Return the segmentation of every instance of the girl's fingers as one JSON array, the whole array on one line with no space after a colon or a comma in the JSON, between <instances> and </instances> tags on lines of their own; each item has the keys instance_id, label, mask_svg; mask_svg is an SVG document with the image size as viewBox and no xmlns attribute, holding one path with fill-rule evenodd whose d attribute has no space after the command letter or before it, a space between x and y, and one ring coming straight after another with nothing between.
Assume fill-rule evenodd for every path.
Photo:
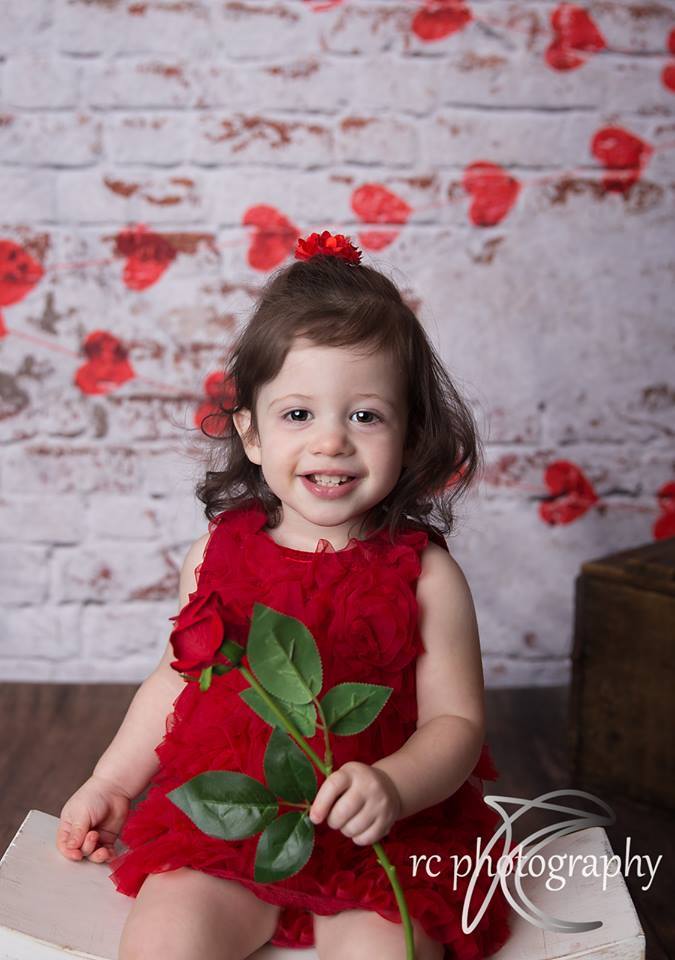
<instances>
[{"instance_id":1,"label":"girl's fingers","mask_svg":"<svg viewBox=\"0 0 675 960\"><path fill-rule=\"evenodd\" d=\"M373 817L368 812L361 810L357 815L349 819L342 827L341 832L350 838L354 838L361 834L365 833L373 824Z\"/></svg>"},{"instance_id":2,"label":"girl's fingers","mask_svg":"<svg viewBox=\"0 0 675 960\"><path fill-rule=\"evenodd\" d=\"M109 859L110 855L108 849L105 847L99 847L89 856L89 860L97 863L101 863Z\"/></svg>"},{"instance_id":3,"label":"girl's fingers","mask_svg":"<svg viewBox=\"0 0 675 960\"><path fill-rule=\"evenodd\" d=\"M99 835L96 830L91 830L87 832L81 847L82 855L89 857L96 849Z\"/></svg>"},{"instance_id":4,"label":"girl's fingers","mask_svg":"<svg viewBox=\"0 0 675 960\"><path fill-rule=\"evenodd\" d=\"M386 835L371 828L370 829L351 838L355 844L362 846L374 844L378 839Z\"/></svg>"},{"instance_id":5,"label":"girl's fingers","mask_svg":"<svg viewBox=\"0 0 675 960\"><path fill-rule=\"evenodd\" d=\"M99 842L99 830L89 829L83 825L73 824L64 821L58 828L57 837L57 845L63 854L69 859L78 861L86 857L90 857L96 853Z\"/></svg>"},{"instance_id":6,"label":"girl's fingers","mask_svg":"<svg viewBox=\"0 0 675 960\"><path fill-rule=\"evenodd\" d=\"M106 842L103 836L104 831L91 830L88 834L82 847L82 852L89 860L97 863L101 863L113 858L114 854L112 843Z\"/></svg>"},{"instance_id":7,"label":"girl's fingers","mask_svg":"<svg viewBox=\"0 0 675 960\"><path fill-rule=\"evenodd\" d=\"M66 841L66 846L69 850L80 849L87 832L87 828L83 825L77 824L71 824L70 831Z\"/></svg>"},{"instance_id":8,"label":"girl's fingers","mask_svg":"<svg viewBox=\"0 0 675 960\"><path fill-rule=\"evenodd\" d=\"M61 821L57 829L56 842L58 848L63 852L65 852L68 839L70 835L71 828L71 824L65 821Z\"/></svg>"},{"instance_id":9,"label":"girl's fingers","mask_svg":"<svg viewBox=\"0 0 675 960\"><path fill-rule=\"evenodd\" d=\"M335 803L330 811L327 821L327 825L332 828L342 830L350 821L361 813L366 804L365 799L357 795L353 795L348 792L342 795Z\"/></svg>"},{"instance_id":10,"label":"girl's fingers","mask_svg":"<svg viewBox=\"0 0 675 960\"><path fill-rule=\"evenodd\" d=\"M66 845L61 848L61 852L69 859L74 860L79 860L83 859L83 854L79 848L71 848Z\"/></svg>"},{"instance_id":11,"label":"girl's fingers","mask_svg":"<svg viewBox=\"0 0 675 960\"><path fill-rule=\"evenodd\" d=\"M310 820L315 824L321 822L331 809L336 799L348 789L351 784L351 780L346 771L339 769L331 774L321 785L313 801L311 808Z\"/></svg>"}]
</instances>

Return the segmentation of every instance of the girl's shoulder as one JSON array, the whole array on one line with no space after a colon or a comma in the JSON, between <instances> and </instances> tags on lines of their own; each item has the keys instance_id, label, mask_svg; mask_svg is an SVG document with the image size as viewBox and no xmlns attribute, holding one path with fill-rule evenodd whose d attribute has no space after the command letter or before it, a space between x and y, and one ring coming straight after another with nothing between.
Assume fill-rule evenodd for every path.
<instances>
[{"instance_id":1,"label":"girl's shoulder","mask_svg":"<svg viewBox=\"0 0 675 960\"><path fill-rule=\"evenodd\" d=\"M469 585L462 567L451 551L442 533L430 524L417 524L415 528L418 536L424 536L423 547L419 553L420 571L417 593L419 601L434 607L439 600L452 596L457 599L471 597Z\"/></svg>"}]
</instances>

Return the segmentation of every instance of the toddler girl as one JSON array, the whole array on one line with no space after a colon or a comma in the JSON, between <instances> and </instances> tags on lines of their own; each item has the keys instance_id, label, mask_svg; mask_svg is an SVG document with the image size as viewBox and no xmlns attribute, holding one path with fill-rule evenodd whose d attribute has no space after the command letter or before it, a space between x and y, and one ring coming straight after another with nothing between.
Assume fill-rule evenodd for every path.
<instances>
[{"instance_id":1,"label":"toddler girl","mask_svg":"<svg viewBox=\"0 0 675 960\"><path fill-rule=\"evenodd\" d=\"M412 922L417 960L480 960L508 939L507 904L499 887L490 894L495 864L481 871L471 902L470 919L488 902L481 920L469 933L462 930L462 905L477 856L491 838L499 818L482 799L482 779L497 779L484 738L483 678L478 634L470 590L442 535L452 529L454 502L480 468L481 450L473 419L413 313L389 278L360 262L360 253L346 237L325 233L298 240L295 261L270 277L228 363L234 400L214 445L214 457L197 492L209 521L209 533L190 546L180 575L180 610L162 660L135 695L120 729L87 781L63 806L56 845L66 857L109 863L117 890L135 899L120 941L120 959L161 956L165 960L241 960L264 944L316 948L321 960L406 957L403 927L391 884L371 845L381 839L403 890ZM166 794L206 770L242 772L264 783L263 757L272 729L238 694L248 686L239 670L213 672L210 686L188 681L204 667L194 648L214 651L225 637L245 646L255 601L305 622L320 649L324 691L346 681L386 685L393 690L374 722L359 734L331 737L333 772L321 781L308 813L314 828L314 849L304 867L288 878L265 884L253 881L258 836L224 841L202 832ZM470 858L471 868L458 878L450 868L454 857ZM323 757L323 730L306 740ZM129 812L131 802L148 786L147 795ZM434 509L442 528L426 521ZM117 836L127 849L116 856Z\"/></svg>"}]
</instances>

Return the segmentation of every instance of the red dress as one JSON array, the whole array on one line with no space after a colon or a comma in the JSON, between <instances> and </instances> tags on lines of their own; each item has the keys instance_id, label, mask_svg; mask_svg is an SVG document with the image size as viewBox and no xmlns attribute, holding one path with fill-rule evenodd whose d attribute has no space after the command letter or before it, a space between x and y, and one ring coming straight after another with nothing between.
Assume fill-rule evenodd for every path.
<instances>
[{"instance_id":1,"label":"red dress","mask_svg":"<svg viewBox=\"0 0 675 960\"><path fill-rule=\"evenodd\" d=\"M197 569L198 585L185 607L203 601L205 592L217 591L229 613L226 636L245 646L255 600L304 621L317 642L325 674L321 697L330 687L348 680L388 685L394 689L375 721L359 734L331 737L334 771L350 759L369 764L398 750L416 729L415 659L424 649L418 625L415 589L429 533L414 529L400 533L393 545L384 531L336 552L328 541L320 540L313 554L278 545L263 528L268 520L260 502L251 499L242 507L219 514L209 525L209 538L202 563ZM256 883L251 879L259 834L242 840L221 840L204 835L164 794L205 770L237 770L264 782L263 755L272 730L237 694L249 685L238 670L215 676L204 693L196 682L187 682L167 718L166 735L156 749L161 764L144 799L131 811L120 837L127 850L111 861L111 878L120 892L135 898L147 874L188 866L219 877L236 879L264 901L282 906L272 945L309 948L314 942L312 913L329 916L347 909L371 909L392 922L401 922L393 890L370 845L359 846L324 821L315 827L315 847L305 866L293 876L273 883ZM411 914L432 938L447 945L446 955L464 960L479 960L497 950L509 937L509 907L498 885L482 918L470 935L461 930L462 905L470 876L455 878L449 857L468 854L475 862L477 837L482 837L482 851L501 819L482 799L482 780L498 779L486 744L470 778L448 799L396 822L381 842L398 875ZM483 869L471 902L470 919L475 917L487 894L495 871ZM432 864L438 877L429 877L422 866L413 877L411 854L440 855ZM321 757L324 752L323 735L319 729L308 742ZM495 859L503 852L499 843L494 847Z\"/></svg>"}]
</instances>

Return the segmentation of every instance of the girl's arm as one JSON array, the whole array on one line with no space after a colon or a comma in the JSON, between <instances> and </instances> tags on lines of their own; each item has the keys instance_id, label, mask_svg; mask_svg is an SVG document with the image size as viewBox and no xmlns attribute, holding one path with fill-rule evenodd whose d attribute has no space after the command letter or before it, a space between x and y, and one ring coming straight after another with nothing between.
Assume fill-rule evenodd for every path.
<instances>
[{"instance_id":1,"label":"girl's arm","mask_svg":"<svg viewBox=\"0 0 675 960\"><path fill-rule=\"evenodd\" d=\"M158 760L154 748L164 737L166 730L166 718L175 700L185 686L185 681L169 665L175 658L170 641L158 665L138 689L115 737L97 762L92 775L112 785L132 799L142 792L158 768ZM195 567L202 561L205 546L210 535L206 534L190 547L181 570L179 589L179 611L187 603L189 594L196 589Z\"/></svg>"},{"instance_id":2,"label":"girl's arm","mask_svg":"<svg viewBox=\"0 0 675 960\"><path fill-rule=\"evenodd\" d=\"M417 730L399 750L375 762L373 766L386 774L394 784L401 800L400 819L443 801L452 795L467 779L479 758L485 736L484 685L477 621L470 590L461 568L446 550L430 542L422 556L422 568L417 587L421 637L426 651L418 657L416 680L418 713Z\"/></svg>"}]
</instances>

